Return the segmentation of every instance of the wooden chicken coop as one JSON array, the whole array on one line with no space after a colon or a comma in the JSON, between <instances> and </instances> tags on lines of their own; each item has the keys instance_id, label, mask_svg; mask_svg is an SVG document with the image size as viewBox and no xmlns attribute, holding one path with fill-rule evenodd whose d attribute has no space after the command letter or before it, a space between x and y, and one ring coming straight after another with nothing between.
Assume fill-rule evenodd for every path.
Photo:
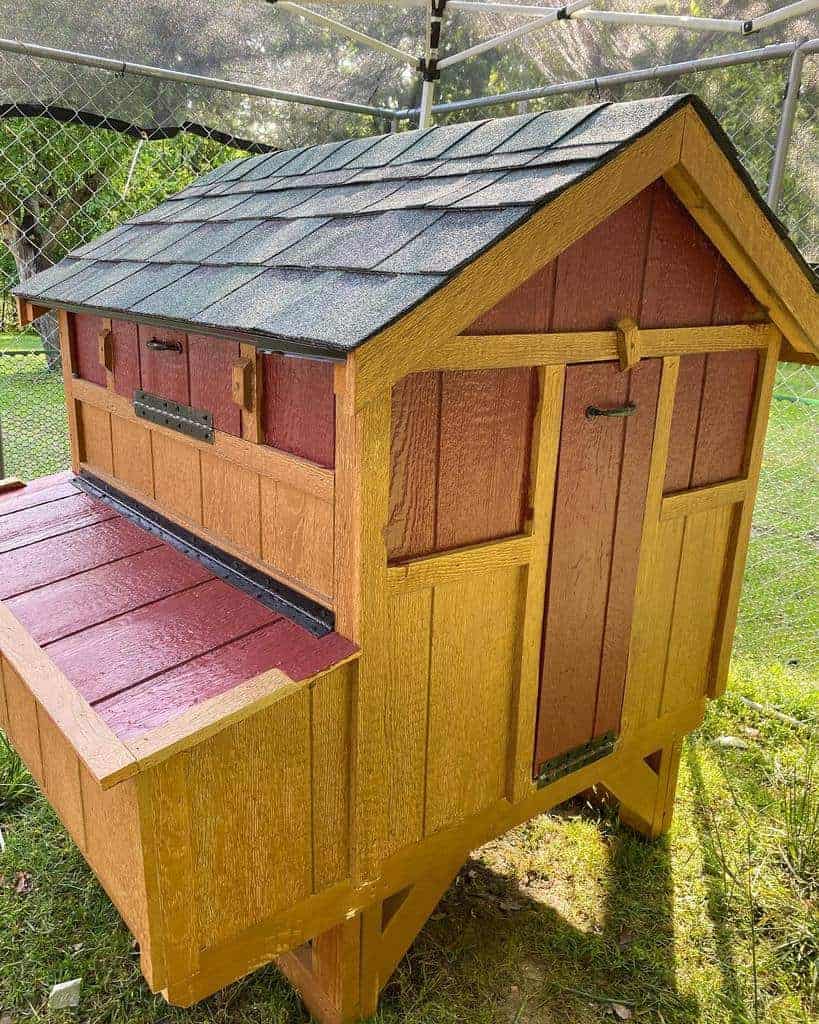
<instances>
[{"instance_id":1,"label":"wooden chicken coop","mask_svg":"<svg viewBox=\"0 0 819 1024\"><path fill-rule=\"evenodd\" d=\"M18 289L24 319L59 310L73 472L11 489L0 499L0 721L139 942L146 981L172 1003L187 1006L275 959L321 1022L350 1022L375 1012L379 993L472 848L597 783L619 799L624 820L651 837L669 826L682 739L725 685L776 360L816 360L817 283L743 172L725 136L696 98L667 97L441 127L252 157L222 166L165 203L78 250Z\"/></svg>"}]
</instances>

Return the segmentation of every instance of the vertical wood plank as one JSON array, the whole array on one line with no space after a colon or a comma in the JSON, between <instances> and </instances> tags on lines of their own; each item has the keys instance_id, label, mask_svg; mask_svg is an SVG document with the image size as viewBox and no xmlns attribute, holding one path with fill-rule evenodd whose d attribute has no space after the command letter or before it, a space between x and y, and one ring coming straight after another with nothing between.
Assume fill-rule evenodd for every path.
<instances>
[{"instance_id":1,"label":"vertical wood plank","mask_svg":"<svg viewBox=\"0 0 819 1024\"><path fill-rule=\"evenodd\" d=\"M512 801L519 802L531 788L540 672L540 663L547 569L561 420L565 371L563 366L541 367L538 373L540 394L534 426L528 502L530 510L529 532L535 545L533 558L525 569L525 591L521 643L521 666L518 686L513 696L509 794Z\"/></svg>"},{"instance_id":2,"label":"vertical wood plank","mask_svg":"<svg viewBox=\"0 0 819 1024\"><path fill-rule=\"evenodd\" d=\"M750 534L754 506L761 468L763 449L774 385L778 359L782 337L772 326L769 346L761 358L754 406L749 433L751 439L744 471L748 481L748 488L728 551L728 571L725 591L722 596L709 689L709 696L719 696L725 689Z\"/></svg>"},{"instance_id":3,"label":"vertical wood plank","mask_svg":"<svg viewBox=\"0 0 819 1024\"><path fill-rule=\"evenodd\" d=\"M112 320L114 366L113 375L115 392L132 401L136 389L140 387L139 343L137 325L126 321L118 320Z\"/></svg>"},{"instance_id":4,"label":"vertical wood plank","mask_svg":"<svg viewBox=\"0 0 819 1024\"><path fill-rule=\"evenodd\" d=\"M654 618L654 598L658 575L657 559L663 556L668 546L660 535L660 515L677 381L680 367L680 358L667 357L662 360L662 370L650 464L631 636L621 727L621 734L626 735L640 726L647 716L646 708L655 698L659 678L665 662L665 645L662 651L662 664L645 658L639 652L652 648L655 633L661 633L662 627L656 624Z\"/></svg>"},{"instance_id":5,"label":"vertical wood plank","mask_svg":"<svg viewBox=\"0 0 819 1024\"><path fill-rule=\"evenodd\" d=\"M190 406L190 395L188 361L188 345L186 335L182 332L141 324L138 328L140 373L142 389L152 394ZM178 346L180 351L154 351L147 346L152 339Z\"/></svg>"},{"instance_id":6,"label":"vertical wood plank","mask_svg":"<svg viewBox=\"0 0 819 1024\"><path fill-rule=\"evenodd\" d=\"M690 516L686 518L668 647L667 664L660 708L662 714L670 713L706 695L712 652L717 623L718 607L723 588L726 553L736 511L733 505Z\"/></svg>"},{"instance_id":7,"label":"vertical wood plank","mask_svg":"<svg viewBox=\"0 0 819 1024\"><path fill-rule=\"evenodd\" d=\"M528 482L532 427L536 397L536 372L529 368L446 372L442 374L436 538L436 551L515 534L523 529Z\"/></svg>"},{"instance_id":8,"label":"vertical wood plank","mask_svg":"<svg viewBox=\"0 0 819 1024\"><path fill-rule=\"evenodd\" d=\"M198 524L202 524L202 503L200 453L198 449L159 431L151 431L153 456L155 500L164 508Z\"/></svg>"},{"instance_id":9,"label":"vertical wood plank","mask_svg":"<svg viewBox=\"0 0 819 1024\"><path fill-rule=\"evenodd\" d=\"M275 355L262 356L263 372L262 428L264 443L330 468L334 465L335 443L334 373L332 364L314 360Z\"/></svg>"},{"instance_id":10,"label":"vertical wood plank","mask_svg":"<svg viewBox=\"0 0 819 1024\"><path fill-rule=\"evenodd\" d=\"M512 700L520 667L520 632L522 624L525 574L519 567L499 572L482 574L464 583L445 584L435 588L432 611L432 625L425 831L427 836L478 813L505 795L507 787Z\"/></svg>"},{"instance_id":11,"label":"vertical wood plank","mask_svg":"<svg viewBox=\"0 0 819 1024\"><path fill-rule=\"evenodd\" d=\"M653 190L649 188L635 197L558 256L552 331L588 330L608 330L623 317L639 318L643 277L649 235Z\"/></svg>"},{"instance_id":12,"label":"vertical wood plank","mask_svg":"<svg viewBox=\"0 0 819 1024\"><path fill-rule=\"evenodd\" d=\"M75 372L81 378L103 387L106 387L106 371L99 359L99 336L103 328L102 318L88 314L74 314L74 340Z\"/></svg>"},{"instance_id":13,"label":"vertical wood plank","mask_svg":"<svg viewBox=\"0 0 819 1024\"><path fill-rule=\"evenodd\" d=\"M408 375L392 388L391 457L390 503L386 534L387 556L392 560L418 556L435 550L436 499L438 487L438 450L441 391L441 374L432 372Z\"/></svg>"},{"instance_id":14,"label":"vertical wood plank","mask_svg":"<svg viewBox=\"0 0 819 1024\"><path fill-rule=\"evenodd\" d=\"M17 672L5 659L3 673L9 736L18 753L39 785L43 788L43 768L36 702Z\"/></svg>"},{"instance_id":15,"label":"vertical wood plank","mask_svg":"<svg viewBox=\"0 0 819 1024\"><path fill-rule=\"evenodd\" d=\"M679 374L673 413L664 487L664 494L688 489L691 485L691 480L706 364L706 356L701 354L681 356Z\"/></svg>"},{"instance_id":16,"label":"vertical wood plank","mask_svg":"<svg viewBox=\"0 0 819 1024\"><path fill-rule=\"evenodd\" d=\"M649 245L646 263L641 313L636 319L642 328L704 325L711 323L716 283L718 255L712 244L663 180L654 185L654 201Z\"/></svg>"},{"instance_id":17,"label":"vertical wood plank","mask_svg":"<svg viewBox=\"0 0 819 1024\"><path fill-rule=\"evenodd\" d=\"M640 362L629 374L629 401L637 406L638 414L626 420L622 462L617 503L617 516L612 547L611 563L593 736L600 736L610 731L619 731L626 677L640 549L644 527L644 514L660 381L661 363L657 358Z\"/></svg>"},{"instance_id":18,"label":"vertical wood plank","mask_svg":"<svg viewBox=\"0 0 819 1024\"><path fill-rule=\"evenodd\" d=\"M203 522L204 527L257 558L261 553L261 525L260 482L259 475L205 451L200 452Z\"/></svg>"},{"instance_id":19,"label":"vertical wood plank","mask_svg":"<svg viewBox=\"0 0 819 1024\"><path fill-rule=\"evenodd\" d=\"M311 691L311 704L313 863L313 890L317 892L349 876L349 817L351 700L357 671L356 664L349 664L328 673L317 680Z\"/></svg>"},{"instance_id":20,"label":"vertical wood plank","mask_svg":"<svg viewBox=\"0 0 819 1024\"><path fill-rule=\"evenodd\" d=\"M503 299L494 307L480 316L464 333L471 334L516 333L543 332L548 331L552 316L556 261L540 269L521 285Z\"/></svg>"},{"instance_id":21,"label":"vertical wood plank","mask_svg":"<svg viewBox=\"0 0 819 1024\"><path fill-rule=\"evenodd\" d=\"M717 274L716 291L712 321L714 325L725 324L733 324L758 321L765 318L764 310L724 258L720 257Z\"/></svg>"},{"instance_id":22,"label":"vertical wood plank","mask_svg":"<svg viewBox=\"0 0 819 1024\"><path fill-rule=\"evenodd\" d=\"M287 575L303 583L327 599L332 599L334 578L333 523L333 504L274 480L262 477L261 482L261 558Z\"/></svg>"},{"instance_id":23,"label":"vertical wood plank","mask_svg":"<svg viewBox=\"0 0 819 1024\"><path fill-rule=\"evenodd\" d=\"M188 778L191 811L192 851L200 891L196 896L201 924L198 938L199 946L215 946L310 894L312 887L310 744L309 690L304 689L223 731L190 751ZM242 836L242 857L237 856L232 842L225 838Z\"/></svg>"},{"instance_id":24,"label":"vertical wood plank","mask_svg":"<svg viewBox=\"0 0 819 1024\"><path fill-rule=\"evenodd\" d=\"M0 652L0 729L8 736L10 732L4 680L5 664L5 660Z\"/></svg>"},{"instance_id":25,"label":"vertical wood plank","mask_svg":"<svg viewBox=\"0 0 819 1024\"><path fill-rule=\"evenodd\" d=\"M113 474L139 492L152 498L154 494L153 459L151 440L151 432L141 423L124 419L112 414L111 418Z\"/></svg>"},{"instance_id":26,"label":"vertical wood plank","mask_svg":"<svg viewBox=\"0 0 819 1024\"><path fill-rule=\"evenodd\" d=\"M336 624L336 631L357 643L359 635L361 532L361 498L359 422L355 414L354 403L355 359L351 355L344 366L336 366L335 377L336 403L336 440L333 541L334 557L334 581L333 590Z\"/></svg>"},{"instance_id":27,"label":"vertical wood plank","mask_svg":"<svg viewBox=\"0 0 819 1024\"><path fill-rule=\"evenodd\" d=\"M625 434L625 420L604 418L588 419L586 413L587 406L621 406L628 397L628 375L620 373L617 364L579 364L567 367L556 487L543 646L535 765L589 740L593 732L617 508L619 482Z\"/></svg>"},{"instance_id":28,"label":"vertical wood plank","mask_svg":"<svg viewBox=\"0 0 819 1024\"><path fill-rule=\"evenodd\" d=\"M38 724L41 740L41 750L43 766L43 786L50 802L80 849L85 853L87 846L84 812L81 788L80 762L73 750L42 708L38 706L37 711Z\"/></svg>"},{"instance_id":29,"label":"vertical wood plank","mask_svg":"<svg viewBox=\"0 0 819 1024\"><path fill-rule=\"evenodd\" d=\"M240 353L238 343L197 334L189 334L187 339L190 380L190 403L194 408L205 410L213 414L215 430L241 437L241 411L233 401L231 392L232 382L232 368Z\"/></svg>"},{"instance_id":30,"label":"vertical wood plank","mask_svg":"<svg viewBox=\"0 0 819 1024\"><path fill-rule=\"evenodd\" d=\"M741 476L746 462L749 429L756 391L756 380L759 357L758 352L752 351L711 353L707 357L696 444L691 477L691 486L696 487L719 482Z\"/></svg>"},{"instance_id":31,"label":"vertical wood plank","mask_svg":"<svg viewBox=\"0 0 819 1024\"><path fill-rule=\"evenodd\" d=\"M110 414L105 410L87 403L78 403L78 422L83 461L95 468L109 474L113 473L113 458Z\"/></svg>"},{"instance_id":32,"label":"vertical wood plank","mask_svg":"<svg viewBox=\"0 0 819 1024\"><path fill-rule=\"evenodd\" d=\"M61 364L67 412L68 428L71 451L71 467L74 473L79 473L81 459L77 404L73 397L74 356L73 351L73 316L64 310L58 310L57 315L59 325Z\"/></svg>"}]
</instances>

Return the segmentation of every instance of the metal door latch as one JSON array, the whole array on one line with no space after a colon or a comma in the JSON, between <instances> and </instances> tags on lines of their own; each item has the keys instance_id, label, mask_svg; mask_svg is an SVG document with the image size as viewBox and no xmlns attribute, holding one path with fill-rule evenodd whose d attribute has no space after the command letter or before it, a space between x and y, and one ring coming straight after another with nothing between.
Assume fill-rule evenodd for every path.
<instances>
[{"instance_id":1,"label":"metal door latch","mask_svg":"<svg viewBox=\"0 0 819 1024\"><path fill-rule=\"evenodd\" d=\"M601 409L595 406L588 406L585 412L586 418L605 417L627 417L633 415L637 412L637 404L627 403L625 405L610 409Z\"/></svg>"}]
</instances>

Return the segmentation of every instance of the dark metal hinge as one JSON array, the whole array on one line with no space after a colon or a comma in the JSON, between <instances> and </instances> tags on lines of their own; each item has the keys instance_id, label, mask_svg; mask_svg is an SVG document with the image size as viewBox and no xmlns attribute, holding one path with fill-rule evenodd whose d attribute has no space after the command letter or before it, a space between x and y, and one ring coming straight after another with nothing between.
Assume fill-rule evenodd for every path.
<instances>
[{"instance_id":1,"label":"dark metal hinge","mask_svg":"<svg viewBox=\"0 0 819 1024\"><path fill-rule=\"evenodd\" d=\"M541 788L606 756L613 752L618 736L612 730L603 735L593 739L567 752L549 759L541 764L535 777L536 785Z\"/></svg>"}]
</instances>

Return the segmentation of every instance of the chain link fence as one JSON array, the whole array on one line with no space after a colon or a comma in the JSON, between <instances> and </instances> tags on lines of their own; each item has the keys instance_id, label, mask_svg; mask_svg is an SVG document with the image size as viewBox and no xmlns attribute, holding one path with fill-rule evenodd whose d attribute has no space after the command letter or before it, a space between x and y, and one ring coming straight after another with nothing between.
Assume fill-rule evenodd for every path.
<instances>
[{"instance_id":1,"label":"chain link fence","mask_svg":"<svg viewBox=\"0 0 819 1024\"><path fill-rule=\"evenodd\" d=\"M161 138L162 95L169 109L177 110L181 99L193 115L224 102L219 91L167 81L151 104L157 122L130 134L113 129L115 121L90 126L69 109L49 108L49 116L38 116L36 97L14 109L0 93L0 98L0 240L0 473L29 479L67 467L69 453L54 318L44 316L26 331L20 331L10 291L21 275L52 264L71 249L136 214L148 210L218 164L251 151L388 130L375 119L347 113L307 110L256 97L233 108L233 135L196 129ZM814 679L819 659L816 580L819 576L819 530L815 521L816 437L819 407L819 377L815 368L783 364L777 380L736 643L737 662L785 665ZM771 166L789 65L787 59L687 74L674 80L640 82L603 93L599 90L530 102L529 109L574 105L599 99L631 99L671 92L694 91L705 99L735 143L751 175L764 195ZM817 215L819 208L817 57L806 59L779 214L809 262L819 262ZM122 75L84 70L77 84L89 96L116 81L117 94L127 96ZM34 60L0 52L0 62L14 61L18 80L25 81ZM38 59L38 78L48 71L46 59Z\"/></svg>"}]
</instances>

